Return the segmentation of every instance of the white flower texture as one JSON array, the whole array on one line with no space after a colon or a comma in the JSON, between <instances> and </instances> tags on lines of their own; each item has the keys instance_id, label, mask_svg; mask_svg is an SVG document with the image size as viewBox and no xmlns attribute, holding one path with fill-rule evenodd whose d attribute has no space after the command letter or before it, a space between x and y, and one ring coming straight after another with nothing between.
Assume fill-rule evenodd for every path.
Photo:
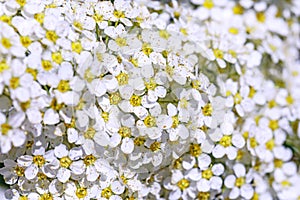
<instances>
[{"instance_id":1,"label":"white flower texture","mask_svg":"<svg viewBox=\"0 0 300 200\"><path fill-rule=\"evenodd\" d=\"M78 1L49 0L45 1L23 0L0 1L0 173L8 189L5 193L5 199L22 200L107 199L111 200L156 199L160 200L173 199L250 199L254 200L265 199L295 200L300 198L299 185L300 125L300 36L300 5L298 0L281 1L269 0L189 0L152 1L148 0Z\"/></svg>"}]
</instances>

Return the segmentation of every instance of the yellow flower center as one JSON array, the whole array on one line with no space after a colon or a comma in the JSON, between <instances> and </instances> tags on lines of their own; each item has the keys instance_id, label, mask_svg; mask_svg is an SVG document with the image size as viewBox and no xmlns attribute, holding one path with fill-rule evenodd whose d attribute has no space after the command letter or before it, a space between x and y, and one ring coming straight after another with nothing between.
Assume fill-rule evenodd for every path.
<instances>
[{"instance_id":1,"label":"yellow flower center","mask_svg":"<svg viewBox=\"0 0 300 200\"><path fill-rule=\"evenodd\" d=\"M180 107L186 109L188 106L188 100L186 98L182 98L180 101Z\"/></svg>"},{"instance_id":2,"label":"yellow flower center","mask_svg":"<svg viewBox=\"0 0 300 200\"><path fill-rule=\"evenodd\" d=\"M174 128L178 127L179 123L179 121L178 116L173 116L172 119L173 124L172 122L172 128Z\"/></svg>"},{"instance_id":3,"label":"yellow flower center","mask_svg":"<svg viewBox=\"0 0 300 200\"><path fill-rule=\"evenodd\" d=\"M232 9L233 13L236 15L242 15L244 12L244 8L240 5L239 4L235 5Z\"/></svg>"},{"instance_id":4,"label":"yellow flower center","mask_svg":"<svg viewBox=\"0 0 300 200\"><path fill-rule=\"evenodd\" d=\"M109 113L107 112L102 112L101 115L102 119L103 117L104 122L108 122L109 120Z\"/></svg>"},{"instance_id":5,"label":"yellow flower center","mask_svg":"<svg viewBox=\"0 0 300 200\"><path fill-rule=\"evenodd\" d=\"M15 89L18 87L19 87L20 83L20 81L19 77L12 77L10 80L10 88Z\"/></svg>"},{"instance_id":6,"label":"yellow flower center","mask_svg":"<svg viewBox=\"0 0 300 200\"><path fill-rule=\"evenodd\" d=\"M265 22L266 18L265 14L262 12L257 12L256 15L257 21L263 23Z\"/></svg>"},{"instance_id":7,"label":"yellow flower center","mask_svg":"<svg viewBox=\"0 0 300 200\"><path fill-rule=\"evenodd\" d=\"M57 98L53 98L50 104L50 106L52 109L57 111L61 109L64 105L63 103L59 104L58 103L56 99Z\"/></svg>"},{"instance_id":8,"label":"yellow flower center","mask_svg":"<svg viewBox=\"0 0 300 200\"><path fill-rule=\"evenodd\" d=\"M278 120L270 120L269 123L269 128L273 131L279 128Z\"/></svg>"},{"instance_id":9,"label":"yellow flower center","mask_svg":"<svg viewBox=\"0 0 300 200\"><path fill-rule=\"evenodd\" d=\"M125 18L125 14L121 11L115 10L113 13L113 15L117 18Z\"/></svg>"},{"instance_id":10,"label":"yellow flower center","mask_svg":"<svg viewBox=\"0 0 300 200\"><path fill-rule=\"evenodd\" d=\"M199 192L197 196L197 199L200 200L209 200L210 198L210 192Z\"/></svg>"},{"instance_id":11,"label":"yellow flower center","mask_svg":"<svg viewBox=\"0 0 300 200\"><path fill-rule=\"evenodd\" d=\"M145 138L141 137L138 137L134 139L134 143L136 146L140 146L144 144L145 142Z\"/></svg>"},{"instance_id":12,"label":"yellow flower center","mask_svg":"<svg viewBox=\"0 0 300 200\"><path fill-rule=\"evenodd\" d=\"M82 46L80 42L72 42L71 47L73 52L75 52L79 54L80 54L82 50Z\"/></svg>"},{"instance_id":13,"label":"yellow flower center","mask_svg":"<svg viewBox=\"0 0 300 200\"><path fill-rule=\"evenodd\" d=\"M275 144L275 143L274 139L270 139L268 142L267 141L265 145L268 150L272 150L274 148Z\"/></svg>"},{"instance_id":14,"label":"yellow flower center","mask_svg":"<svg viewBox=\"0 0 300 200\"><path fill-rule=\"evenodd\" d=\"M26 4L26 0L16 0L17 3L22 7Z\"/></svg>"},{"instance_id":15,"label":"yellow flower center","mask_svg":"<svg viewBox=\"0 0 300 200\"><path fill-rule=\"evenodd\" d=\"M216 58L223 59L224 54L222 50L218 49L214 49L213 52Z\"/></svg>"},{"instance_id":16,"label":"yellow flower center","mask_svg":"<svg viewBox=\"0 0 300 200\"><path fill-rule=\"evenodd\" d=\"M17 199L20 200L28 200L28 197L26 196L21 196Z\"/></svg>"},{"instance_id":17,"label":"yellow flower center","mask_svg":"<svg viewBox=\"0 0 300 200\"><path fill-rule=\"evenodd\" d=\"M228 32L234 35L237 35L239 32L238 28L232 27L230 27L228 31L230 31Z\"/></svg>"},{"instance_id":18,"label":"yellow flower center","mask_svg":"<svg viewBox=\"0 0 300 200\"><path fill-rule=\"evenodd\" d=\"M45 163L45 158L41 155L37 155L33 157L33 163L39 167L42 167Z\"/></svg>"},{"instance_id":19,"label":"yellow flower center","mask_svg":"<svg viewBox=\"0 0 300 200\"><path fill-rule=\"evenodd\" d=\"M92 127L89 127L85 133L84 132L84 137L87 139L93 139L95 134L96 134L96 130Z\"/></svg>"},{"instance_id":20,"label":"yellow flower center","mask_svg":"<svg viewBox=\"0 0 300 200\"><path fill-rule=\"evenodd\" d=\"M1 131L2 135L7 135L8 133L12 128L8 123L3 123L1 126Z\"/></svg>"},{"instance_id":21,"label":"yellow flower center","mask_svg":"<svg viewBox=\"0 0 300 200\"><path fill-rule=\"evenodd\" d=\"M53 52L52 55L52 59L55 63L60 64L63 62L63 58L60 52Z\"/></svg>"},{"instance_id":22,"label":"yellow flower center","mask_svg":"<svg viewBox=\"0 0 300 200\"><path fill-rule=\"evenodd\" d=\"M156 124L156 119L153 117L149 115L144 119L144 125L145 123L146 127L154 127Z\"/></svg>"},{"instance_id":23,"label":"yellow flower center","mask_svg":"<svg viewBox=\"0 0 300 200\"><path fill-rule=\"evenodd\" d=\"M189 151L190 149L190 154L195 157L198 157L202 152L202 150L199 144L191 144L190 147Z\"/></svg>"},{"instance_id":24,"label":"yellow flower center","mask_svg":"<svg viewBox=\"0 0 300 200\"><path fill-rule=\"evenodd\" d=\"M271 108L275 107L277 104L275 100L272 100L268 102L268 107Z\"/></svg>"},{"instance_id":25,"label":"yellow flower center","mask_svg":"<svg viewBox=\"0 0 300 200\"><path fill-rule=\"evenodd\" d=\"M9 67L6 63L7 62L3 61L1 62L0 63L0 73L1 73L6 70L10 68Z\"/></svg>"},{"instance_id":26,"label":"yellow flower center","mask_svg":"<svg viewBox=\"0 0 300 200\"><path fill-rule=\"evenodd\" d=\"M61 80L58 85L57 88L57 90L61 92L62 93L64 93L70 90L70 88L69 81L65 80Z\"/></svg>"},{"instance_id":27,"label":"yellow flower center","mask_svg":"<svg viewBox=\"0 0 300 200\"><path fill-rule=\"evenodd\" d=\"M30 37L28 36L22 36L21 35L20 40L23 46L27 48L32 42Z\"/></svg>"},{"instance_id":28,"label":"yellow flower center","mask_svg":"<svg viewBox=\"0 0 300 200\"><path fill-rule=\"evenodd\" d=\"M180 28L180 32L185 36L189 35L188 34L188 33L186 28Z\"/></svg>"},{"instance_id":29,"label":"yellow flower center","mask_svg":"<svg viewBox=\"0 0 300 200\"><path fill-rule=\"evenodd\" d=\"M0 21L7 23L7 24L11 24L11 21L12 17L6 15L2 15L1 17L0 15Z\"/></svg>"},{"instance_id":30,"label":"yellow flower center","mask_svg":"<svg viewBox=\"0 0 300 200\"><path fill-rule=\"evenodd\" d=\"M110 104L115 105L117 105L122 99L119 93L120 92L114 92L116 93L111 93L109 96Z\"/></svg>"},{"instance_id":31,"label":"yellow flower center","mask_svg":"<svg viewBox=\"0 0 300 200\"><path fill-rule=\"evenodd\" d=\"M1 43L5 48L9 49L12 45L9 39L4 37L1 39Z\"/></svg>"},{"instance_id":32,"label":"yellow flower center","mask_svg":"<svg viewBox=\"0 0 300 200\"><path fill-rule=\"evenodd\" d=\"M143 43L142 48L143 53L148 56L153 52L153 50L150 44L146 43Z\"/></svg>"},{"instance_id":33,"label":"yellow flower center","mask_svg":"<svg viewBox=\"0 0 300 200\"><path fill-rule=\"evenodd\" d=\"M41 25L43 23L45 15L44 13L38 13L34 15L34 19L40 23ZM57 37L55 40L56 42Z\"/></svg>"},{"instance_id":34,"label":"yellow flower center","mask_svg":"<svg viewBox=\"0 0 300 200\"><path fill-rule=\"evenodd\" d=\"M279 159L274 159L274 166L277 168L281 168L283 164L283 161Z\"/></svg>"},{"instance_id":35,"label":"yellow flower center","mask_svg":"<svg viewBox=\"0 0 300 200\"><path fill-rule=\"evenodd\" d=\"M116 42L118 46L123 47L127 45L127 43L126 39L119 37L118 36L115 40L115 42Z\"/></svg>"},{"instance_id":36,"label":"yellow flower center","mask_svg":"<svg viewBox=\"0 0 300 200\"><path fill-rule=\"evenodd\" d=\"M199 80L194 80L191 82L192 88L197 89L200 87L201 83Z\"/></svg>"},{"instance_id":37,"label":"yellow flower center","mask_svg":"<svg viewBox=\"0 0 300 200\"><path fill-rule=\"evenodd\" d=\"M154 152L159 150L161 145L160 142L156 141L154 142L150 145L150 150Z\"/></svg>"},{"instance_id":38,"label":"yellow flower center","mask_svg":"<svg viewBox=\"0 0 300 200\"><path fill-rule=\"evenodd\" d=\"M225 147L227 147L231 145L231 136L227 135L223 136L219 142L220 144L221 145Z\"/></svg>"},{"instance_id":39,"label":"yellow flower center","mask_svg":"<svg viewBox=\"0 0 300 200\"><path fill-rule=\"evenodd\" d=\"M22 177L20 176L24 176L25 169L19 166L16 166L14 169L15 172L17 176Z\"/></svg>"},{"instance_id":40,"label":"yellow flower center","mask_svg":"<svg viewBox=\"0 0 300 200\"><path fill-rule=\"evenodd\" d=\"M67 168L72 164L72 160L67 156L63 157L60 159L60 166L64 168Z\"/></svg>"},{"instance_id":41,"label":"yellow flower center","mask_svg":"<svg viewBox=\"0 0 300 200\"><path fill-rule=\"evenodd\" d=\"M79 21L74 21L76 22L73 22L74 27L80 30L83 30L83 26L82 25Z\"/></svg>"},{"instance_id":42,"label":"yellow flower center","mask_svg":"<svg viewBox=\"0 0 300 200\"><path fill-rule=\"evenodd\" d=\"M76 189L76 195L78 198L82 198L86 197L87 193L87 189L82 187L80 187Z\"/></svg>"},{"instance_id":43,"label":"yellow flower center","mask_svg":"<svg viewBox=\"0 0 300 200\"><path fill-rule=\"evenodd\" d=\"M245 178L244 177L241 177L237 178L235 182L235 186L240 187L245 183Z\"/></svg>"},{"instance_id":44,"label":"yellow flower center","mask_svg":"<svg viewBox=\"0 0 300 200\"><path fill-rule=\"evenodd\" d=\"M120 136L124 138L125 137L130 137L131 135L131 129L129 127L123 126L118 130L118 132L120 135Z\"/></svg>"},{"instance_id":45,"label":"yellow flower center","mask_svg":"<svg viewBox=\"0 0 300 200\"><path fill-rule=\"evenodd\" d=\"M170 35L167 30L160 30L159 32L159 36L162 38L167 39L171 36Z\"/></svg>"},{"instance_id":46,"label":"yellow flower center","mask_svg":"<svg viewBox=\"0 0 300 200\"><path fill-rule=\"evenodd\" d=\"M242 100L242 95L241 97L240 93L236 93L234 97L234 103L236 104L240 104Z\"/></svg>"},{"instance_id":47,"label":"yellow flower center","mask_svg":"<svg viewBox=\"0 0 300 200\"><path fill-rule=\"evenodd\" d=\"M207 104L203 107L202 112L204 116L211 116L213 111L212 105L209 103Z\"/></svg>"},{"instance_id":48,"label":"yellow flower center","mask_svg":"<svg viewBox=\"0 0 300 200\"><path fill-rule=\"evenodd\" d=\"M38 72L36 69L28 68L26 69L26 73L28 73L32 75L34 80L36 80Z\"/></svg>"},{"instance_id":49,"label":"yellow flower center","mask_svg":"<svg viewBox=\"0 0 300 200\"><path fill-rule=\"evenodd\" d=\"M281 184L283 187L287 187L291 186L291 183L287 180L283 180L281 183Z\"/></svg>"},{"instance_id":50,"label":"yellow flower center","mask_svg":"<svg viewBox=\"0 0 300 200\"><path fill-rule=\"evenodd\" d=\"M213 175L213 172L209 169L207 169L203 171L202 174L202 178L209 180Z\"/></svg>"},{"instance_id":51,"label":"yellow flower center","mask_svg":"<svg viewBox=\"0 0 300 200\"><path fill-rule=\"evenodd\" d=\"M253 136L252 139L251 137L249 141L250 143L250 147L253 148L254 148L258 145L256 140Z\"/></svg>"},{"instance_id":52,"label":"yellow flower center","mask_svg":"<svg viewBox=\"0 0 300 200\"><path fill-rule=\"evenodd\" d=\"M292 96L290 95L289 94L286 98L286 102L290 105L292 105L294 102L294 100Z\"/></svg>"},{"instance_id":53,"label":"yellow flower center","mask_svg":"<svg viewBox=\"0 0 300 200\"><path fill-rule=\"evenodd\" d=\"M133 94L130 99L130 104L135 107L138 106L142 105L141 104L141 97L134 94Z\"/></svg>"},{"instance_id":54,"label":"yellow flower center","mask_svg":"<svg viewBox=\"0 0 300 200\"><path fill-rule=\"evenodd\" d=\"M252 87L250 87L249 93L248 97L251 98L253 98L256 92L256 90Z\"/></svg>"},{"instance_id":55,"label":"yellow flower center","mask_svg":"<svg viewBox=\"0 0 300 200\"><path fill-rule=\"evenodd\" d=\"M120 86L121 85L126 85L128 83L129 75L123 72L122 72L116 76L117 80Z\"/></svg>"},{"instance_id":56,"label":"yellow flower center","mask_svg":"<svg viewBox=\"0 0 300 200\"><path fill-rule=\"evenodd\" d=\"M93 16L93 19L97 22L102 22L103 20L103 15L101 15L97 13Z\"/></svg>"},{"instance_id":57,"label":"yellow flower center","mask_svg":"<svg viewBox=\"0 0 300 200\"><path fill-rule=\"evenodd\" d=\"M92 155L89 155L85 157L84 160L84 164L87 166L89 166L95 163L96 159L96 157Z\"/></svg>"},{"instance_id":58,"label":"yellow flower center","mask_svg":"<svg viewBox=\"0 0 300 200\"><path fill-rule=\"evenodd\" d=\"M145 85L148 90L154 90L156 87L157 86L155 81L152 77L149 81L150 82L145 82Z\"/></svg>"},{"instance_id":59,"label":"yellow flower center","mask_svg":"<svg viewBox=\"0 0 300 200\"><path fill-rule=\"evenodd\" d=\"M54 43L57 41L58 37L58 36L55 31L48 30L46 33L45 37L49 40Z\"/></svg>"},{"instance_id":60,"label":"yellow flower center","mask_svg":"<svg viewBox=\"0 0 300 200\"><path fill-rule=\"evenodd\" d=\"M52 69L53 67L51 61L47 60L42 60L42 66L44 70L48 71Z\"/></svg>"},{"instance_id":61,"label":"yellow flower center","mask_svg":"<svg viewBox=\"0 0 300 200\"><path fill-rule=\"evenodd\" d=\"M184 190L189 187L190 183L189 180L188 180L184 178L180 180L177 184L178 187L182 190Z\"/></svg>"},{"instance_id":62,"label":"yellow flower center","mask_svg":"<svg viewBox=\"0 0 300 200\"><path fill-rule=\"evenodd\" d=\"M49 193L45 193L39 197L39 200L53 200L53 198L51 194Z\"/></svg>"},{"instance_id":63,"label":"yellow flower center","mask_svg":"<svg viewBox=\"0 0 300 200\"><path fill-rule=\"evenodd\" d=\"M212 9L214 6L213 0L205 0L203 4L204 7L208 9Z\"/></svg>"},{"instance_id":64,"label":"yellow flower center","mask_svg":"<svg viewBox=\"0 0 300 200\"><path fill-rule=\"evenodd\" d=\"M101 193L101 196L107 199L109 199L113 194L113 193L110 187L106 187L108 188L104 188Z\"/></svg>"}]
</instances>

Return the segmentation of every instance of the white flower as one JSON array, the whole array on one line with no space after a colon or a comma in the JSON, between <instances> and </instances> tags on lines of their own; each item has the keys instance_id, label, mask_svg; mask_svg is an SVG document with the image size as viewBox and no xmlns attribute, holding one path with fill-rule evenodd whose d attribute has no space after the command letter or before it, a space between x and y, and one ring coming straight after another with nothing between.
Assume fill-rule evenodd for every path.
<instances>
[{"instance_id":1,"label":"white flower","mask_svg":"<svg viewBox=\"0 0 300 200\"><path fill-rule=\"evenodd\" d=\"M7 24L3 22L0 22L0 31L1 29L0 36L0 52L3 54L11 54L17 57L24 57L26 49L21 44L19 35L15 32L13 28Z\"/></svg>"},{"instance_id":2,"label":"white flower","mask_svg":"<svg viewBox=\"0 0 300 200\"><path fill-rule=\"evenodd\" d=\"M246 174L246 169L244 165L239 163L238 163L233 166L234 174L235 175L229 175L225 178L224 183L226 187L231 189L229 196L230 199L235 199L239 197L240 196L246 199L250 199L253 195L254 191L253 188L250 183L252 179L250 175L249 177L249 174Z\"/></svg>"},{"instance_id":3,"label":"white flower","mask_svg":"<svg viewBox=\"0 0 300 200\"><path fill-rule=\"evenodd\" d=\"M73 161L81 158L83 154L82 149L77 147L70 149L70 152L65 145L61 144L54 148L54 152L55 156L59 159L60 163L60 168L58 169L56 177L60 182L65 183L68 181L71 176L71 171L69 168Z\"/></svg>"},{"instance_id":4,"label":"white flower","mask_svg":"<svg viewBox=\"0 0 300 200\"><path fill-rule=\"evenodd\" d=\"M0 144L1 152L4 153L8 153L11 148L13 143L13 146L19 147L25 143L26 137L25 133L20 127L25 119L25 114L22 112L13 112L13 113L9 115L8 120L6 117L3 113L0 113L0 122L1 126L0 128L1 132L0 139Z\"/></svg>"}]
</instances>

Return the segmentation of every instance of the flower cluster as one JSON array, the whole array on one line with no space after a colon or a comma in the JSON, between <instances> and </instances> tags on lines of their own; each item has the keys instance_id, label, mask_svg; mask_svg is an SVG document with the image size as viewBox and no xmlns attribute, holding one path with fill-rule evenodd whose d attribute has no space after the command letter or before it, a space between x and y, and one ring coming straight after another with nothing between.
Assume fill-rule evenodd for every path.
<instances>
[{"instance_id":1,"label":"flower cluster","mask_svg":"<svg viewBox=\"0 0 300 200\"><path fill-rule=\"evenodd\" d=\"M0 2L0 160L3 164L0 173L10 188L5 194L6 199L21 200L86 200L93 199L108 200L159 199L182 200L197 199L203 200L216 199L277 199L296 200L300 198L299 146L300 140L300 62L299 58L300 40L300 4L298 0L282 1L265 1L243 0L238 1L212 0L171 1L165 2L141 0L133 1L122 0L106 1L90 0L84 1L72 0L68 1L58 0L37 1L31 0L9 0Z\"/></svg>"}]
</instances>

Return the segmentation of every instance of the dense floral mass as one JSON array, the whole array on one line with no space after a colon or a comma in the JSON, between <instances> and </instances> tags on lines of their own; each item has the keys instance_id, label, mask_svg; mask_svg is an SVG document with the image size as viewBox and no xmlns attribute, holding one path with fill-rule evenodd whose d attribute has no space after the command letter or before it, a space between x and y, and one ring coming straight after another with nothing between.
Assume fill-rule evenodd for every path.
<instances>
[{"instance_id":1,"label":"dense floral mass","mask_svg":"<svg viewBox=\"0 0 300 200\"><path fill-rule=\"evenodd\" d=\"M3 164L0 172L9 188L5 193L6 199L21 200L87 200L91 199L110 200L159 199L182 200L237 199L268 200L275 199L300 200L300 147L300 63L299 59L300 39L300 0L275 1L245 0L236 1L230 0L153 1L147 0L127 1L123 0L107 1L90 0L80 1L47 0L43 1L27 0L1 0L0 7L0 160Z\"/></svg>"}]
</instances>

